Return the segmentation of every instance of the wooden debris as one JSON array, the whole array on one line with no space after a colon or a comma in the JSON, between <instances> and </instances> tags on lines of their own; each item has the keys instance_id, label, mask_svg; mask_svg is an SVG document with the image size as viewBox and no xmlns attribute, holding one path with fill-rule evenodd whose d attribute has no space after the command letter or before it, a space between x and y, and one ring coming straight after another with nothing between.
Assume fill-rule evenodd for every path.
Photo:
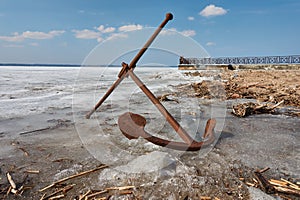
<instances>
[{"instance_id":1,"label":"wooden debris","mask_svg":"<svg viewBox=\"0 0 300 200\"><path fill-rule=\"evenodd\" d=\"M269 170L270 168L271 167L267 167L258 171L261 173L263 173Z\"/></svg>"},{"instance_id":2,"label":"wooden debris","mask_svg":"<svg viewBox=\"0 0 300 200\"><path fill-rule=\"evenodd\" d=\"M18 189L16 184L9 172L6 175L9 183L10 185L10 186L7 192L7 196L9 193L21 195L24 191L26 189L31 188L29 187L24 187L24 185L21 185ZM21 183L24 183L28 176L26 175L24 179Z\"/></svg>"},{"instance_id":3,"label":"wooden debris","mask_svg":"<svg viewBox=\"0 0 300 200\"><path fill-rule=\"evenodd\" d=\"M258 187L268 194L274 194L284 199L290 199L289 196L283 196L286 195L291 195L294 197L300 197L300 187L298 184L298 182L294 183L288 180L281 178L280 180L272 179L267 180L261 173L265 172L271 168L268 167L263 169L255 171L254 173L255 179L253 177L252 179L254 183L252 183L248 181L246 181L250 179L243 178L239 180L243 180L246 185L249 186L258 188Z\"/></svg>"},{"instance_id":4,"label":"wooden debris","mask_svg":"<svg viewBox=\"0 0 300 200\"><path fill-rule=\"evenodd\" d=\"M252 70L254 71L247 70L243 71L235 72L234 74L230 73L224 73L221 75L223 80L227 80L224 84L226 92L227 99L231 99L232 94L239 94L240 98L246 99L246 98L259 100L263 102L270 102L275 103L285 100L285 106L291 106L300 108L300 99L299 86L300 82L298 76L299 78L299 72L286 73L288 72L283 70L282 71L278 70L267 71L263 70L262 71Z\"/></svg>"},{"instance_id":5,"label":"wooden debris","mask_svg":"<svg viewBox=\"0 0 300 200\"><path fill-rule=\"evenodd\" d=\"M66 195L62 194L60 195L59 195L49 198L49 200L53 200L60 199L64 198L65 196Z\"/></svg>"},{"instance_id":6,"label":"wooden debris","mask_svg":"<svg viewBox=\"0 0 300 200\"><path fill-rule=\"evenodd\" d=\"M176 101L174 102L179 103L179 101L177 100L171 99L167 97L173 94L165 94L163 95L157 97L157 98L160 102L169 101Z\"/></svg>"},{"instance_id":7,"label":"wooden debris","mask_svg":"<svg viewBox=\"0 0 300 200\"><path fill-rule=\"evenodd\" d=\"M27 131L19 133L19 135L24 135L36 132L38 132L46 130L51 129L51 127L47 127L45 128L37 129L35 130Z\"/></svg>"},{"instance_id":8,"label":"wooden debris","mask_svg":"<svg viewBox=\"0 0 300 200\"><path fill-rule=\"evenodd\" d=\"M24 172L31 174L39 174L41 172L38 170L27 170Z\"/></svg>"},{"instance_id":9,"label":"wooden debris","mask_svg":"<svg viewBox=\"0 0 300 200\"><path fill-rule=\"evenodd\" d=\"M233 106L232 113L237 116L240 117L246 117L250 115L257 114L275 113L274 109L280 106L284 101L282 101L274 105L263 104L248 102L249 103L244 103L238 104Z\"/></svg>"},{"instance_id":10,"label":"wooden debris","mask_svg":"<svg viewBox=\"0 0 300 200\"><path fill-rule=\"evenodd\" d=\"M40 199L41 200L43 200L46 195L46 192L45 195L44 193Z\"/></svg>"},{"instance_id":11,"label":"wooden debris","mask_svg":"<svg viewBox=\"0 0 300 200\"><path fill-rule=\"evenodd\" d=\"M91 192L90 190L85 194L78 199L81 200L87 200L92 199L99 196L106 194L114 194L116 193L112 191L117 191L119 195L126 195L133 194L132 188L133 189L136 187L134 186L123 186L121 187L114 187L106 188L106 189L101 191ZM107 197L102 197L103 199L107 199Z\"/></svg>"},{"instance_id":12,"label":"wooden debris","mask_svg":"<svg viewBox=\"0 0 300 200\"><path fill-rule=\"evenodd\" d=\"M79 196L79 200L82 200L93 191L89 190L84 194Z\"/></svg>"},{"instance_id":13,"label":"wooden debris","mask_svg":"<svg viewBox=\"0 0 300 200\"><path fill-rule=\"evenodd\" d=\"M86 175L99 170L102 169L109 167L107 165L103 165L99 167L97 167L97 168L86 171L73 175L70 176L57 181L39 190L39 192L42 192L59 184L68 180L81 176Z\"/></svg>"},{"instance_id":14,"label":"wooden debris","mask_svg":"<svg viewBox=\"0 0 300 200\"><path fill-rule=\"evenodd\" d=\"M295 189L300 191L300 186L297 185L289 181L282 178L281 179L282 181L286 183L287 183L287 185Z\"/></svg>"},{"instance_id":15,"label":"wooden debris","mask_svg":"<svg viewBox=\"0 0 300 200\"><path fill-rule=\"evenodd\" d=\"M102 190L104 191L100 191L87 195L85 198L85 200L87 200L94 197L108 193L108 190Z\"/></svg>"},{"instance_id":16,"label":"wooden debris","mask_svg":"<svg viewBox=\"0 0 300 200\"><path fill-rule=\"evenodd\" d=\"M122 195L128 195L133 194L133 191L131 190L122 190L122 192L121 190L119 194Z\"/></svg>"},{"instance_id":17,"label":"wooden debris","mask_svg":"<svg viewBox=\"0 0 300 200\"><path fill-rule=\"evenodd\" d=\"M11 193L12 187L10 185L7 191L6 195L10 195L8 194Z\"/></svg>"},{"instance_id":18,"label":"wooden debris","mask_svg":"<svg viewBox=\"0 0 300 200\"><path fill-rule=\"evenodd\" d=\"M201 196L200 199L201 200L211 200L213 198L205 196Z\"/></svg>"},{"instance_id":19,"label":"wooden debris","mask_svg":"<svg viewBox=\"0 0 300 200\"><path fill-rule=\"evenodd\" d=\"M300 191L294 190L289 188L277 186L274 186L275 190L278 192L284 193L286 194L298 196L300 197Z\"/></svg>"},{"instance_id":20,"label":"wooden debris","mask_svg":"<svg viewBox=\"0 0 300 200\"><path fill-rule=\"evenodd\" d=\"M5 175L7 175L7 178L10 184L12 189L17 189L16 185L9 172Z\"/></svg>"},{"instance_id":21,"label":"wooden debris","mask_svg":"<svg viewBox=\"0 0 300 200\"><path fill-rule=\"evenodd\" d=\"M24 148L20 147L17 149L21 149L19 150L23 151L24 155L28 157L29 155L29 154Z\"/></svg>"},{"instance_id":22,"label":"wooden debris","mask_svg":"<svg viewBox=\"0 0 300 200\"><path fill-rule=\"evenodd\" d=\"M74 184L71 185L65 186L65 187L58 190L52 193L47 196L42 198L43 200L50 199L56 195L60 193L63 193L64 196L65 194L66 193L70 190L76 185Z\"/></svg>"},{"instance_id":23,"label":"wooden debris","mask_svg":"<svg viewBox=\"0 0 300 200\"><path fill-rule=\"evenodd\" d=\"M274 188L264 176L259 171L255 171L257 172L254 172L254 174L256 177L259 183L259 184L263 191L264 191L268 194L271 194L275 192L275 189Z\"/></svg>"},{"instance_id":24,"label":"wooden debris","mask_svg":"<svg viewBox=\"0 0 300 200\"><path fill-rule=\"evenodd\" d=\"M245 182L245 184L249 186L254 187L256 186L256 184L248 182Z\"/></svg>"},{"instance_id":25,"label":"wooden debris","mask_svg":"<svg viewBox=\"0 0 300 200\"><path fill-rule=\"evenodd\" d=\"M116 187L106 188L106 190L120 190L118 191L133 189L136 187L134 186L124 186L122 187Z\"/></svg>"}]
</instances>

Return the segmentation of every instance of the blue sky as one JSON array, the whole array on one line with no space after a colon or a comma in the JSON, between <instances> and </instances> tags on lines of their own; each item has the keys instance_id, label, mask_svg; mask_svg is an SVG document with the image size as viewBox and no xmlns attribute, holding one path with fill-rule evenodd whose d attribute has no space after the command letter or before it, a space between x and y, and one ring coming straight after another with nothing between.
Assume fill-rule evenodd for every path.
<instances>
[{"instance_id":1,"label":"blue sky","mask_svg":"<svg viewBox=\"0 0 300 200\"><path fill-rule=\"evenodd\" d=\"M106 1L94 0L0 0L0 63L65 63L80 64L92 49L100 43L110 38L124 35L123 31L142 29L159 25L168 11L174 14L174 20L167 24L167 28L171 29L191 38L203 46L212 57L233 56L293 55L300 54L300 28L299 24L300 14L300 0L195 0L183 1L175 0L171 1L155 0L150 1L132 0L110 0ZM179 62L175 60L173 64Z\"/></svg>"}]
</instances>

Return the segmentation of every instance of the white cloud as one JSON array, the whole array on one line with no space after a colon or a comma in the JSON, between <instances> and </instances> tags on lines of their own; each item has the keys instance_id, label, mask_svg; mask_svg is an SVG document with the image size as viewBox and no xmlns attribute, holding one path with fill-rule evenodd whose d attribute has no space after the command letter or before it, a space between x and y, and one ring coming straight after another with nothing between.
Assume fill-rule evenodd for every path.
<instances>
[{"instance_id":1,"label":"white cloud","mask_svg":"<svg viewBox=\"0 0 300 200\"><path fill-rule=\"evenodd\" d=\"M54 30L54 31L47 32L49 33L35 31L35 32L30 31L26 31L21 34L20 34L16 32L11 35L13 36L0 36L0 40L2 40L10 42L20 42L26 39L33 39L38 40L51 39L56 36L58 36L64 33L65 33L65 31L59 30Z\"/></svg>"},{"instance_id":2,"label":"white cloud","mask_svg":"<svg viewBox=\"0 0 300 200\"><path fill-rule=\"evenodd\" d=\"M193 30L185 30L180 33L187 37L191 37L196 35L196 32Z\"/></svg>"},{"instance_id":3,"label":"white cloud","mask_svg":"<svg viewBox=\"0 0 300 200\"><path fill-rule=\"evenodd\" d=\"M207 6L198 14L205 17L210 17L214 16L225 15L227 12L224 8L215 6L215 5L212 4Z\"/></svg>"},{"instance_id":4,"label":"white cloud","mask_svg":"<svg viewBox=\"0 0 300 200\"><path fill-rule=\"evenodd\" d=\"M97 28L96 29L102 33L111 33L115 31L116 29L113 27L109 27L105 28L104 25L101 25Z\"/></svg>"},{"instance_id":5,"label":"white cloud","mask_svg":"<svg viewBox=\"0 0 300 200\"><path fill-rule=\"evenodd\" d=\"M127 34L121 33L112 33L114 34L110 34L112 35L108 37L107 40L113 40L119 38L126 38L129 36Z\"/></svg>"},{"instance_id":6,"label":"white cloud","mask_svg":"<svg viewBox=\"0 0 300 200\"><path fill-rule=\"evenodd\" d=\"M175 32L179 32L174 28L171 28L169 29L165 29L161 30L160 35L173 35L177 33Z\"/></svg>"},{"instance_id":7,"label":"white cloud","mask_svg":"<svg viewBox=\"0 0 300 200\"><path fill-rule=\"evenodd\" d=\"M22 36L25 38L31 39L42 40L46 39L50 39L56 36L58 36L66 32L64 31L60 31L54 30L56 31L51 31L47 33L43 32L37 32L39 31L33 32L29 31L23 32Z\"/></svg>"},{"instance_id":8,"label":"white cloud","mask_svg":"<svg viewBox=\"0 0 300 200\"><path fill-rule=\"evenodd\" d=\"M118 29L120 32L127 31L141 30L143 27L144 26L138 24L136 25L127 25L119 27L119 29Z\"/></svg>"},{"instance_id":9,"label":"white cloud","mask_svg":"<svg viewBox=\"0 0 300 200\"><path fill-rule=\"evenodd\" d=\"M14 34L13 36L0 36L0 40L6 41L9 42L20 42L24 40L24 37L22 35L16 34L18 35Z\"/></svg>"},{"instance_id":10,"label":"white cloud","mask_svg":"<svg viewBox=\"0 0 300 200\"><path fill-rule=\"evenodd\" d=\"M206 46L216 46L216 43L212 42L208 42L207 41Z\"/></svg>"},{"instance_id":11,"label":"white cloud","mask_svg":"<svg viewBox=\"0 0 300 200\"><path fill-rule=\"evenodd\" d=\"M79 39L99 39L97 38L101 37L101 33L99 32L94 31L86 29L82 30L72 30L74 31L71 31L75 33L75 37Z\"/></svg>"},{"instance_id":12,"label":"white cloud","mask_svg":"<svg viewBox=\"0 0 300 200\"><path fill-rule=\"evenodd\" d=\"M187 37L191 37L196 35L196 31L192 30L185 30L181 31L181 32L174 28L169 28L171 29L165 29L161 31L160 35L167 36L178 34L178 33L183 35Z\"/></svg>"},{"instance_id":13,"label":"white cloud","mask_svg":"<svg viewBox=\"0 0 300 200\"><path fill-rule=\"evenodd\" d=\"M189 19L187 20L191 21L195 20L195 18L191 16L187 18Z\"/></svg>"}]
</instances>

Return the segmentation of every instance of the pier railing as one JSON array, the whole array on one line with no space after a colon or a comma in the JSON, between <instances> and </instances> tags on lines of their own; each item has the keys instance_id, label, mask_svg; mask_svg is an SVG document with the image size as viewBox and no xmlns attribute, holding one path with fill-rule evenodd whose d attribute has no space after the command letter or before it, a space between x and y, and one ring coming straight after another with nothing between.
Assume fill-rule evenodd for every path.
<instances>
[{"instance_id":1,"label":"pier railing","mask_svg":"<svg viewBox=\"0 0 300 200\"><path fill-rule=\"evenodd\" d=\"M253 57L229 57L209 58L188 58L180 57L179 61L181 65L187 64L198 65L227 65L231 64L240 65L248 65L267 64L271 64L269 65L276 64L300 64L300 55L293 55L291 56L273 56Z\"/></svg>"}]
</instances>

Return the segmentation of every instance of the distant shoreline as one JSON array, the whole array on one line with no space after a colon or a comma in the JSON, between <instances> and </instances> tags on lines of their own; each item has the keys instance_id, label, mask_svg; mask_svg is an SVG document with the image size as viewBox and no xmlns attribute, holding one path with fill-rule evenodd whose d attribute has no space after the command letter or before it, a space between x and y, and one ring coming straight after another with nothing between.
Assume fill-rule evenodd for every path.
<instances>
[{"instance_id":1,"label":"distant shoreline","mask_svg":"<svg viewBox=\"0 0 300 200\"><path fill-rule=\"evenodd\" d=\"M32 64L14 63L0 63L0 68L1 66L10 67L121 67L121 65L87 65L69 64ZM150 67L156 68L166 67L164 66L148 66L144 65L139 66L138 64L138 67ZM179 66L166 66L169 67L176 68Z\"/></svg>"}]
</instances>

